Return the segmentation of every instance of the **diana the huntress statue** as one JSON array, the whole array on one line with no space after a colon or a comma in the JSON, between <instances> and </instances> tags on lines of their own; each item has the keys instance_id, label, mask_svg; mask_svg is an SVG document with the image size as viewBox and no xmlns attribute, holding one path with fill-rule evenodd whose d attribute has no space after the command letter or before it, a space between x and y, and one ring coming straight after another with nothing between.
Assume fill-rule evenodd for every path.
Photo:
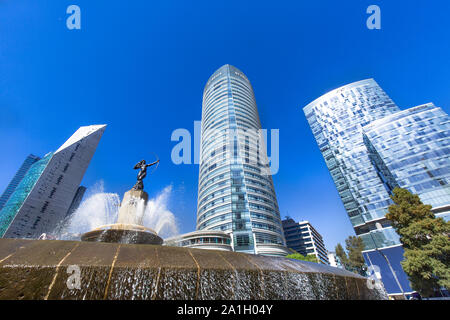
<instances>
[{"instance_id":1,"label":"diana the huntress statue","mask_svg":"<svg viewBox=\"0 0 450 320\"><path fill-rule=\"evenodd\" d=\"M146 176L147 174L147 167L149 167L158 163L159 163L159 160L149 164L148 163L147 165L145 160L141 160L141 161L137 163L134 167L134 169L140 169L137 176L137 181L133 188L135 190L143 190L144 188L143 180Z\"/></svg>"}]
</instances>

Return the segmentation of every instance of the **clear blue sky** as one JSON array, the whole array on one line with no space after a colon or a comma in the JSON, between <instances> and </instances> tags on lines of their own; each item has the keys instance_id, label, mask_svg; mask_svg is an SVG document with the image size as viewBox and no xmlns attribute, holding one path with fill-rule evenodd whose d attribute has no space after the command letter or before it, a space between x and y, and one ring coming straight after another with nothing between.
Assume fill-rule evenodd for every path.
<instances>
[{"instance_id":1,"label":"clear blue sky","mask_svg":"<svg viewBox=\"0 0 450 320\"><path fill-rule=\"evenodd\" d=\"M198 165L173 165L169 155L175 143L170 141L171 132L178 127L193 130L193 121L201 119L202 92L208 77L224 63L235 65L247 75L253 85L263 128L280 128L280 172L273 177L282 216L289 215L295 219L309 219L322 235L329 250L354 233L301 108L327 91L354 81L373 77L402 109L430 101L450 112L450 46L449 1L298 1L210 1L174 1L2 0L0 6L0 193L4 189L26 156L31 153L41 156L57 148L81 125L109 124L83 181L88 187L103 178L107 191L122 194L134 184L136 172L130 168L141 158L152 160L155 152L161 160L159 168L146 180L146 189L153 196L167 185L174 186L169 207L178 217L181 233L195 229ZM367 30L365 9L373 3L381 7L381 30ZM81 7L81 30L67 30L66 25L66 9L71 3Z\"/></svg>"}]
</instances>

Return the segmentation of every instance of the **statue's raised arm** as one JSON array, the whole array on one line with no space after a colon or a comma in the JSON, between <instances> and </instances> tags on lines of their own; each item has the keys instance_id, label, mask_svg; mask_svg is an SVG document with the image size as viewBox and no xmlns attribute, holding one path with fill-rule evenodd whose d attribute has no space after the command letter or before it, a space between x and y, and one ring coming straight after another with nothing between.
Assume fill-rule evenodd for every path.
<instances>
[{"instance_id":1,"label":"statue's raised arm","mask_svg":"<svg viewBox=\"0 0 450 320\"><path fill-rule=\"evenodd\" d=\"M148 164L145 166L149 167L158 163L159 163L159 160L156 160L155 162Z\"/></svg>"}]
</instances>

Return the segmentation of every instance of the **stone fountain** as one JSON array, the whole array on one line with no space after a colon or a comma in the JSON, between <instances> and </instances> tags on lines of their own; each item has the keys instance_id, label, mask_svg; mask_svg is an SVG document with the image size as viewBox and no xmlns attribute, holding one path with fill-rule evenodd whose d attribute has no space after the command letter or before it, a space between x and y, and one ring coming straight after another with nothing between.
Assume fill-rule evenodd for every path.
<instances>
[{"instance_id":1,"label":"stone fountain","mask_svg":"<svg viewBox=\"0 0 450 320\"><path fill-rule=\"evenodd\" d=\"M148 165L141 161L134 167L140 170L137 184L125 194L120 208L117 223L100 227L84 234L81 241L8 239L0 239L0 300L9 299L96 299L157 299L161 300L184 299L199 299L203 300L222 299L244 300L269 299L295 300L310 299L330 300L387 299L384 289L373 285L368 279L348 271L320 264L278 257L270 257L234 252L165 246L161 246L162 240L154 231L143 226L139 208L146 205L149 196L143 189L142 180L145 176Z\"/></svg>"},{"instance_id":2,"label":"stone fountain","mask_svg":"<svg viewBox=\"0 0 450 320\"><path fill-rule=\"evenodd\" d=\"M147 165L144 159L133 167L140 170L138 174L136 185L130 190L125 193L119 209L118 222L114 224L104 225L85 233L81 237L81 241L94 241L114 243L152 244L160 245L163 243L163 239L159 237L155 231L149 228L143 226L143 218L142 214L145 210L148 199L148 195L144 190L143 179L145 179L147 167L159 163L159 160Z\"/></svg>"}]
</instances>

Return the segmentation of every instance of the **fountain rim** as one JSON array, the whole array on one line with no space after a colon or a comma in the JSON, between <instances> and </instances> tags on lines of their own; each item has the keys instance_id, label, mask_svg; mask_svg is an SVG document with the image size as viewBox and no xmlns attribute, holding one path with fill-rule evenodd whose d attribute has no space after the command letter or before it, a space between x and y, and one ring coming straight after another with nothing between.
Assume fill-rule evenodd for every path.
<instances>
[{"instance_id":1,"label":"fountain rim","mask_svg":"<svg viewBox=\"0 0 450 320\"><path fill-rule=\"evenodd\" d=\"M149 232L154 234L157 235L157 232L150 228L140 225L133 224L129 224L115 223L116 224L112 224L102 225L94 229L90 230L91 231L107 230L114 229L118 230L143 231Z\"/></svg>"}]
</instances>

